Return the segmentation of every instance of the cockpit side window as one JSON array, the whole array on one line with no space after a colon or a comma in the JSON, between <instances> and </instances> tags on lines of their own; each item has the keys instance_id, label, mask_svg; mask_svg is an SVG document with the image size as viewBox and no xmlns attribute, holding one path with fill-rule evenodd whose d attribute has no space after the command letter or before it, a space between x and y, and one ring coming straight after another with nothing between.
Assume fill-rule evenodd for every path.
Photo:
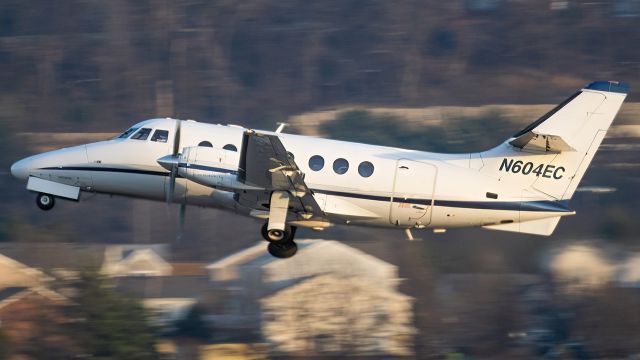
<instances>
[{"instance_id":1,"label":"cockpit side window","mask_svg":"<svg viewBox=\"0 0 640 360\"><path fill-rule=\"evenodd\" d=\"M151 139L151 141L166 143L168 139L168 131L166 130L156 130L153 135Z\"/></svg>"},{"instance_id":2,"label":"cockpit side window","mask_svg":"<svg viewBox=\"0 0 640 360\"><path fill-rule=\"evenodd\" d=\"M146 140L151 132L151 128L142 128L131 137L131 139L140 140Z\"/></svg>"},{"instance_id":3,"label":"cockpit side window","mask_svg":"<svg viewBox=\"0 0 640 360\"><path fill-rule=\"evenodd\" d=\"M127 138L134 132L139 129L137 127L133 127L128 129L120 135L119 134L118 138Z\"/></svg>"}]
</instances>

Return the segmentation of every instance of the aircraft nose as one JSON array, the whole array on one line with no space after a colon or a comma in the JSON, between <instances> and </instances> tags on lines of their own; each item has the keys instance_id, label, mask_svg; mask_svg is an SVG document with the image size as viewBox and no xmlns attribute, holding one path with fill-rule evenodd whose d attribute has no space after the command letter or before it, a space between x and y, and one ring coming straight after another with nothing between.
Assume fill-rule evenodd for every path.
<instances>
[{"instance_id":1,"label":"aircraft nose","mask_svg":"<svg viewBox=\"0 0 640 360\"><path fill-rule=\"evenodd\" d=\"M30 161L27 157L27 159L23 159L16 162L12 165L10 169L12 176L19 179L26 180L29 175L30 167L29 165Z\"/></svg>"}]
</instances>

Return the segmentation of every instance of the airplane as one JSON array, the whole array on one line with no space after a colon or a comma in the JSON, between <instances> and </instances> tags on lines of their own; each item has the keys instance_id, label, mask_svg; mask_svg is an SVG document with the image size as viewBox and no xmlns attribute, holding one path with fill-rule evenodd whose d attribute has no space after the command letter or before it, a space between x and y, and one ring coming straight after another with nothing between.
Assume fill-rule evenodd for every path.
<instances>
[{"instance_id":1,"label":"airplane","mask_svg":"<svg viewBox=\"0 0 640 360\"><path fill-rule=\"evenodd\" d=\"M82 193L99 193L126 196L180 204L180 223L184 222L184 211L187 205L224 209L263 220L261 234L268 243L268 253L279 258L288 258L296 254L295 234L298 227L322 230L335 225L354 225L404 229L412 239L411 229L431 228L436 233L450 228L473 227L547 236L553 232L562 217L575 214L568 204L629 91L628 84L611 81L598 81L589 84L528 126L494 148L480 152L461 154L443 154L341 141L283 133L282 126L275 132L254 130L235 125L220 125L167 118L147 120L134 125L114 139L51 151L25 158L12 165L11 172L14 177L27 181L26 189L35 193L37 206L43 210L53 209L56 198L79 201Z\"/></svg>"}]
</instances>

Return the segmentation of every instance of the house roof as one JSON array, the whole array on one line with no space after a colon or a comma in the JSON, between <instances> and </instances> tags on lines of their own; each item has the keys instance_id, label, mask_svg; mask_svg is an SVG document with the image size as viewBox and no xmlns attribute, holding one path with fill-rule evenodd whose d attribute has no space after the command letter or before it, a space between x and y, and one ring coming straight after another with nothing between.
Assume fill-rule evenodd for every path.
<instances>
[{"instance_id":1,"label":"house roof","mask_svg":"<svg viewBox=\"0 0 640 360\"><path fill-rule=\"evenodd\" d=\"M0 244L0 253L30 267L46 270L61 268L79 269L85 267L96 267L100 266L103 260L105 246L97 244L52 243L32 243L13 242Z\"/></svg>"},{"instance_id":2,"label":"house roof","mask_svg":"<svg viewBox=\"0 0 640 360\"><path fill-rule=\"evenodd\" d=\"M28 266L21 262L16 260L13 258L4 254L0 253L0 264L4 264L15 270L20 272L37 282L42 281L50 280L51 278L39 270L34 267Z\"/></svg>"},{"instance_id":3,"label":"house roof","mask_svg":"<svg viewBox=\"0 0 640 360\"><path fill-rule=\"evenodd\" d=\"M41 269L46 271L63 268L68 269L79 269L91 267L97 268L101 266L105 259L105 250L110 249L118 249L123 259L125 258L136 250L145 249L151 249L160 256L166 259L169 254L169 247L165 244L88 244L66 243L37 243L9 242L11 243L0 243L0 254L4 255L30 267Z\"/></svg>"},{"instance_id":4,"label":"house roof","mask_svg":"<svg viewBox=\"0 0 640 360\"><path fill-rule=\"evenodd\" d=\"M376 282L381 286L396 287L399 280L396 266L340 242L331 240L297 240L298 250L296 256L285 261L273 257L265 250L267 246L264 242L215 262L207 266L210 271L211 278L217 281L241 281L245 273L257 271L261 273L262 282L278 287L285 286L295 279L327 273L339 274L343 276L356 276Z\"/></svg>"},{"instance_id":5,"label":"house roof","mask_svg":"<svg viewBox=\"0 0 640 360\"><path fill-rule=\"evenodd\" d=\"M120 245L111 245L116 246L122 249L122 257L126 258L137 250L152 250L161 257L166 260L169 257L170 253L169 245L165 244L124 244Z\"/></svg>"},{"instance_id":6,"label":"house roof","mask_svg":"<svg viewBox=\"0 0 640 360\"><path fill-rule=\"evenodd\" d=\"M253 246L209 264L206 268L209 269L222 268L230 266L276 266L282 263L279 259L275 258L268 253L266 249L267 245L263 242ZM306 239L304 240L295 240L298 247L297 257L312 250L320 250L330 252L334 251L347 252L354 256L365 258L382 266L386 266L395 267L395 266L373 256L340 242L333 240L316 240Z\"/></svg>"},{"instance_id":7,"label":"house roof","mask_svg":"<svg viewBox=\"0 0 640 360\"><path fill-rule=\"evenodd\" d=\"M209 287L209 282L206 276L131 276L127 277L117 278L116 285L116 289L130 295L145 298L196 298L200 297L206 292Z\"/></svg>"},{"instance_id":8,"label":"house roof","mask_svg":"<svg viewBox=\"0 0 640 360\"><path fill-rule=\"evenodd\" d=\"M68 299L62 295L45 287L41 286L29 287L23 287L8 287L0 289L0 309L32 293L38 294L40 296L49 300L57 302L64 303L68 301Z\"/></svg>"},{"instance_id":9,"label":"house roof","mask_svg":"<svg viewBox=\"0 0 640 360\"><path fill-rule=\"evenodd\" d=\"M5 287L7 288L0 289L0 302L1 302L23 291L28 289L28 287Z\"/></svg>"}]
</instances>

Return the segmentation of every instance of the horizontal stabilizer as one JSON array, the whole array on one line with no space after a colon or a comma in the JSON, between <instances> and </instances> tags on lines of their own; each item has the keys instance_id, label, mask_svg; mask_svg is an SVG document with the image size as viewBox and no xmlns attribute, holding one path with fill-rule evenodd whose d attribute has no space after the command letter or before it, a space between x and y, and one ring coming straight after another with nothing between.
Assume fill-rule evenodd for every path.
<instances>
[{"instance_id":1,"label":"horizontal stabilizer","mask_svg":"<svg viewBox=\"0 0 640 360\"><path fill-rule=\"evenodd\" d=\"M545 134L540 134L533 130L525 133L512 140L509 142L512 146L520 148L526 151L543 152L554 152L556 153L564 151L575 151L575 149L568 144L563 138L557 135Z\"/></svg>"},{"instance_id":2,"label":"horizontal stabilizer","mask_svg":"<svg viewBox=\"0 0 640 360\"><path fill-rule=\"evenodd\" d=\"M493 230L505 231L529 234L548 236L552 234L561 218L561 216L554 217L523 222L517 222L506 224L491 225L485 226L482 228Z\"/></svg>"}]
</instances>

